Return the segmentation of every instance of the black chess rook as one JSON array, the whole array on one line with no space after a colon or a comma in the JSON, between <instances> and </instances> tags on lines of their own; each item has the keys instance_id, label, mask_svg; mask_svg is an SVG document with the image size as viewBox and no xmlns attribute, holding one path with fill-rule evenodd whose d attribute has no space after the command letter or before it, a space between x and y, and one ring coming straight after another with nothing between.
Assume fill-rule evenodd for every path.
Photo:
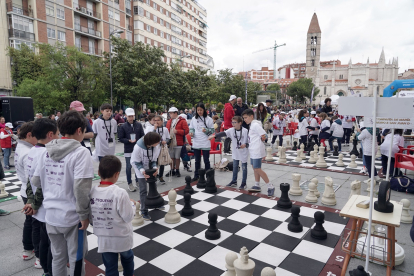
<instances>
[{"instance_id":1,"label":"black chess rook","mask_svg":"<svg viewBox=\"0 0 414 276\"><path fill-rule=\"evenodd\" d=\"M197 184L197 188L204 189L205 189L206 185L205 173L206 173L205 169L199 169L199 179Z\"/></svg>"},{"instance_id":2,"label":"black chess rook","mask_svg":"<svg viewBox=\"0 0 414 276\"><path fill-rule=\"evenodd\" d=\"M280 184L281 196L277 202L277 207L287 209L292 207L292 203L289 197L288 193L290 189L290 184L286 183L282 183Z\"/></svg>"}]
</instances>

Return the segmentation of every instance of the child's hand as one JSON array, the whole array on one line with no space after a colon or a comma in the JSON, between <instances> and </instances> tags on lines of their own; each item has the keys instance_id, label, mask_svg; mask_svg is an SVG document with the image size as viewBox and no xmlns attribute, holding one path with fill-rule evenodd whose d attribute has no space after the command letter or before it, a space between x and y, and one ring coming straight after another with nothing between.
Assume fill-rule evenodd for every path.
<instances>
[{"instance_id":1,"label":"child's hand","mask_svg":"<svg viewBox=\"0 0 414 276\"><path fill-rule=\"evenodd\" d=\"M215 138L215 134L213 134L209 136L208 139L209 140L211 140Z\"/></svg>"},{"instance_id":2,"label":"child's hand","mask_svg":"<svg viewBox=\"0 0 414 276\"><path fill-rule=\"evenodd\" d=\"M243 144L239 147L242 149L246 148L246 144Z\"/></svg>"},{"instance_id":3,"label":"child's hand","mask_svg":"<svg viewBox=\"0 0 414 276\"><path fill-rule=\"evenodd\" d=\"M158 174L158 168L157 168L153 175L154 176L156 177Z\"/></svg>"},{"instance_id":4,"label":"child's hand","mask_svg":"<svg viewBox=\"0 0 414 276\"><path fill-rule=\"evenodd\" d=\"M132 199L129 200L134 203L136 206L136 201Z\"/></svg>"},{"instance_id":5,"label":"child's hand","mask_svg":"<svg viewBox=\"0 0 414 276\"><path fill-rule=\"evenodd\" d=\"M147 178L151 177L144 172L143 175L145 179L149 179Z\"/></svg>"},{"instance_id":6,"label":"child's hand","mask_svg":"<svg viewBox=\"0 0 414 276\"><path fill-rule=\"evenodd\" d=\"M266 139L266 135L262 135L261 138L262 141L265 141Z\"/></svg>"},{"instance_id":7,"label":"child's hand","mask_svg":"<svg viewBox=\"0 0 414 276\"><path fill-rule=\"evenodd\" d=\"M85 219L87 220L80 221L81 225L82 226L78 229L81 230L86 230L88 228L89 224L89 219Z\"/></svg>"}]
</instances>

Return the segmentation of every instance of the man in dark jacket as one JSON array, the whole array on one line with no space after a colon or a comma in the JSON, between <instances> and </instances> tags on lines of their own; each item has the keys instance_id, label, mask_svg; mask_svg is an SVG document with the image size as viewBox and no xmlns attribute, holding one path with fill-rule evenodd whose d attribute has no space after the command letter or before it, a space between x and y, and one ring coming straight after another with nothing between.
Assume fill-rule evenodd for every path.
<instances>
[{"instance_id":1,"label":"man in dark jacket","mask_svg":"<svg viewBox=\"0 0 414 276\"><path fill-rule=\"evenodd\" d=\"M134 147L136 143L140 138L144 136L144 131L141 123L136 122L134 109L128 107L125 112L127 117L127 122L123 124L120 128L118 132L118 137L120 142L124 144L124 155L126 162L126 171L128 186L130 191L132 192L136 191L135 187L132 183L131 172L132 167L130 163L131 156ZM135 176L136 183L138 183L137 177ZM131 139L131 135L136 137Z\"/></svg>"},{"instance_id":2,"label":"man in dark jacket","mask_svg":"<svg viewBox=\"0 0 414 276\"><path fill-rule=\"evenodd\" d=\"M325 105L321 108L321 112L322 112L326 113L330 118L333 115L331 103L332 100L330 98L326 98L325 101Z\"/></svg>"},{"instance_id":3,"label":"man in dark jacket","mask_svg":"<svg viewBox=\"0 0 414 276\"><path fill-rule=\"evenodd\" d=\"M242 114L244 110L249 109L249 108L246 104L242 102L242 98L238 97L240 98L237 98L237 102L236 103L233 107L234 107L235 115L235 116L239 116L242 117ZM243 120L242 127L246 127L244 128L248 129L248 125Z\"/></svg>"}]
</instances>

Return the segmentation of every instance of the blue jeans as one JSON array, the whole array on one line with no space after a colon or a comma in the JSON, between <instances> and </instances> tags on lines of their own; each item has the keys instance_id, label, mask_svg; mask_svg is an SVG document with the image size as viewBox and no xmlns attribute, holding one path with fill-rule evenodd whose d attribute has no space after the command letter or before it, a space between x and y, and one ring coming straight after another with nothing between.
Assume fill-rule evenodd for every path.
<instances>
[{"instance_id":1,"label":"blue jeans","mask_svg":"<svg viewBox=\"0 0 414 276\"><path fill-rule=\"evenodd\" d=\"M238 169L240 161L238 160L233 159L233 175L232 182L237 182ZM247 161L246 163L242 163L242 184L246 184L247 178Z\"/></svg>"},{"instance_id":2,"label":"blue jeans","mask_svg":"<svg viewBox=\"0 0 414 276\"><path fill-rule=\"evenodd\" d=\"M3 151L4 166L7 167L9 167L9 158L11 154L11 148L4 148Z\"/></svg>"},{"instance_id":3,"label":"blue jeans","mask_svg":"<svg viewBox=\"0 0 414 276\"><path fill-rule=\"evenodd\" d=\"M205 171L206 170L210 169L210 161L209 159L210 155L210 151L208 150L193 149L194 153L195 161L195 167L194 176L195 178L199 177L199 170L201 166L201 151L202 153L205 167Z\"/></svg>"},{"instance_id":4,"label":"blue jeans","mask_svg":"<svg viewBox=\"0 0 414 276\"><path fill-rule=\"evenodd\" d=\"M342 137L336 137L332 136L330 137L328 142L329 142L330 149L333 150L333 140L336 139L337 141L338 146L338 150L341 151L341 143Z\"/></svg>"},{"instance_id":5,"label":"blue jeans","mask_svg":"<svg viewBox=\"0 0 414 276\"><path fill-rule=\"evenodd\" d=\"M118 268L118 253L121 257L121 261L123 269L123 275L126 276L132 276L134 272L134 255L131 249L125 252L117 253L106 252L102 253L102 257L105 267L105 272L106 276L117 276L119 275Z\"/></svg>"},{"instance_id":6,"label":"blue jeans","mask_svg":"<svg viewBox=\"0 0 414 276\"><path fill-rule=\"evenodd\" d=\"M131 166L130 161L131 157L125 157L126 163L126 169L127 183L130 184L132 183L132 179L131 174L132 164ZM138 182L138 178L136 176L134 171L134 173L136 182Z\"/></svg>"}]
</instances>

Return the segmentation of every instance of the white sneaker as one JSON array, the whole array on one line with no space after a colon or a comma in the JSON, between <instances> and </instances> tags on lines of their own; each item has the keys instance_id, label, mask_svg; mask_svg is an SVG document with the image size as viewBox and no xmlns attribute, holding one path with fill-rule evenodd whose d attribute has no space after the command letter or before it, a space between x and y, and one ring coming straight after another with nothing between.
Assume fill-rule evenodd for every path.
<instances>
[{"instance_id":1,"label":"white sneaker","mask_svg":"<svg viewBox=\"0 0 414 276\"><path fill-rule=\"evenodd\" d=\"M36 258L34 266L36 267L34 268L41 269L42 269L42 267L40 263L40 259L38 258Z\"/></svg>"},{"instance_id":2,"label":"white sneaker","mask_svg":"<svg viewBox=\"0 0 414 276\"><path fill-rule=\"evenodd\" d=\"M22 256L23 260L28 260L32 259L35 255L33 251L31 250L23 250Z\"/></svg>"}]
</instances>

